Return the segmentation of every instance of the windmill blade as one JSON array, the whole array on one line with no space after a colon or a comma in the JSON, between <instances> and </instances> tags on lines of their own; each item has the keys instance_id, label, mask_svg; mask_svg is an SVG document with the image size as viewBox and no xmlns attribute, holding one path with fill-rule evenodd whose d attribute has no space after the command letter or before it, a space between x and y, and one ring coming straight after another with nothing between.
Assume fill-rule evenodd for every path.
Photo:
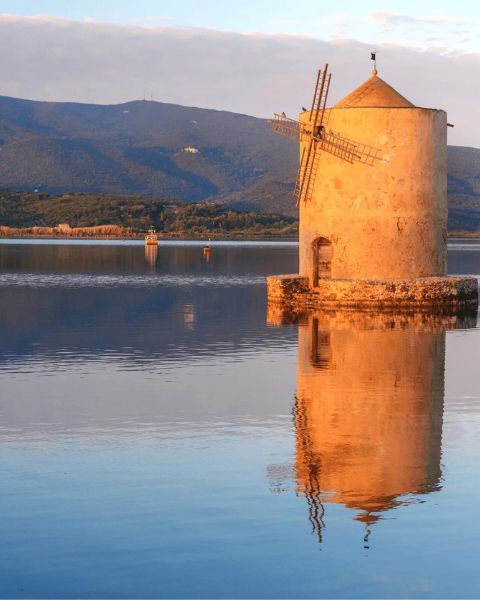
<instances>
[{"instance_id":1,"label":"windmill blade","mask_svg":"<svg viewBox=\"0 0 480 600\"><path fill-rule=\"evenodd\" d=\"M380 149L375 147L360 143L355 142L357 147L355 154L354 161L371 166L375 165L375 161L379 161L388 162L381 155Z\"/></svg>"},{"instance_id":2,"label":"windmill blade","mask_svg":"<svg viewBox=\"0 0 480 600\"><path fill-rule=\"evenodd\" d=\"M295 402L293 412L297 437L298 445L300 449L301 464L306 476L302 477L304 480L301 490L307 500L309 516L309 520L312 526L312 533L316 532L320 544L322 540L322 532L325 526L323 517L325 513L321 496L321 487L319 479L318 459L313 452L313 446L308 415L304 402L295 396Z\"/></svg>"},{"instance_id":3,"label":"windmill blade","mask_svg":"<svg viewBox=\"0 0 480 600\"><path fill-rule=\"evenodd\" d=\"M350 141L335 134L323 131L320 137L317 138L319 144L323 150L346 161L351 163L355 162L356 157L357 145Z\"/></svg>"},{"instance_id":4,"label":"windmill blade","mask_svg":"<svg viewBox=\"0 0 480 600\"><path fill-rule=\"evenodd\" d=\"M311 197L318 165L319 155L317 151L317 142L313 136L310 140L308 147L304 147L302 151L302 155L296 181L294 192L294 196L296 200L297 207L301 201L308 201Z\"/></svg>"},{"instance_id":5,"label":"windmill blade","mask_svg":"<svg viewBox=\"0 0 480 600\"><path fill-rule=\"evenodd\" d=\"M328 64L326 64L323 71L319 70L318 72L315 89L312 101L312 105L310 115L310 124L314 133L319 129L323 122L325 114L326 105L331 79L331 73L328 72Z\"/></svg>"},{"instance_id":6,"label":"windmill blade","mask_svg":"<svg viewBox=\"0 0 480 600\"><path fill-rule=\"evenodd\" d=\"M375 160L381 160L379 149L347 139L331 132L327 132L323 131L316 139L321 149L341 159L351 163L357 162L369 165L373 165Z\"/></svg>"},{"instance_id":7,"label":"windmill blade","mask_svg":"<svg viewBox=\"0 0 480 600\"><path fill-rule=\"evenodd\" d=\"M307 150L305 147L302 149L302 153L300 162L296 177L296 180L294 190L294 197L296 201L296 205L298 208L300 196L300 192L305 172L306 172L306 162Z\"/></svg>"},{"instance_id":8,"label":"windmill blade","mask_svg":"<svg viewBox=\"0 0 480 600\"><path fill-rule=\"evenodd\" d=\"M282 114L274 113L274 119L271 120L272 130L275 133L294 140L300 140L302 136L306 131L305 126L299 121L290 118Z\"/></svg>"}]
</instances>

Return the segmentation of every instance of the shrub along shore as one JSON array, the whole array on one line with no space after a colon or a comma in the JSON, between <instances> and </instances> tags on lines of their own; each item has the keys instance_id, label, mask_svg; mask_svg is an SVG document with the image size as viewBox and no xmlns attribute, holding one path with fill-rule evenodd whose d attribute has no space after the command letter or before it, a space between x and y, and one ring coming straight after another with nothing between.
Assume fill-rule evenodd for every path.
<instances>
[{"instance_id":1,"label":"shrub along shore","mask_svg":"<svg viewBox=\"0 0 480 600\"><path fill-rule=\"evenodd\" d=\"M143 239L146 232L135 232L130 229L117 226L106 225L93 227L72 228L68 231L59 228L41 227L19 228L0 226L0 238L24 238L87 239ZM182 231L163 233L157 231L159 240L166 239L216 239L220 240L233 239L272 238L298 240L298 234L288 232L282 233L275 230L247 230L243 229L220 233L216 232L206 232L196 233L189 231Z\"/></svg>"},{"instance_id":2,"label":"shrub along shore","mask_svg":"<svg viewBox=\"0 0 480 600\"><path fill-rule=\"evenodd\" d=\"M120 239L141 239L150 227L155 228L160 238L235 239L260 238L277 238L298 239L298 219L291 216L239 211L231 209L226 205L207 202L190 203L140 196L120 196L76 193L56 195L0 189L0 237ZM449 232L449 237L480 238L480 231L468 231L456 229Z\"/></svg>"}]
</instances>

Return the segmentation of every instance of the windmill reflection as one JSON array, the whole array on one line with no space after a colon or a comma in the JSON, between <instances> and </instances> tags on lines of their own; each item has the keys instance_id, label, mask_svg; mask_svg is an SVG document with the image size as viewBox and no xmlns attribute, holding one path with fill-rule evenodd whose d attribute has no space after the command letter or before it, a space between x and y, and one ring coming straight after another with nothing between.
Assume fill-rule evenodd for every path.
<instances>
[{"instance_id":1,"label":"windmill reflection","mask_svg":"<svg viewBox=\"0 0 480 600\"><path fill-rule=\"evenodd\" d=\"M297 491L306 497L311 527L321 542L325 521L325 505L329 503L341 504L355 511L355 519L365 524L365 544L368 543L371 525L380 519L385 512L415 500L415 496L441 489L441 448L445 360L445 328L469 325L455 317L441 317L422 314L413 316L329 311L306 315L299 329L297 392L294 405L294 419L296 440L295 473Z\"/></svg>"}]
</instances>

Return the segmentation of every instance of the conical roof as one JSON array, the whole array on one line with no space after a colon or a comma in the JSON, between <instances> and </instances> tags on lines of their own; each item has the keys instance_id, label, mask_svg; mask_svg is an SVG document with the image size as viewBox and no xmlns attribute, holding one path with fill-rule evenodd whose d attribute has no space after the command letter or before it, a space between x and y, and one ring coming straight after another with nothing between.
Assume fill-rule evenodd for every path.
<instances>
[{"instance_id":1,"label":"conical roof","mask_svg":"<svg viewBox=\"0 0 480 600\"><path fill-rule=\"evenodd\" d=\"M370 78L334 105L334 108L373 107L381 107L398 108L413 107L415 106L392 87L377 75L377 71L374 69Z\"/></svg>"}]
</instances>

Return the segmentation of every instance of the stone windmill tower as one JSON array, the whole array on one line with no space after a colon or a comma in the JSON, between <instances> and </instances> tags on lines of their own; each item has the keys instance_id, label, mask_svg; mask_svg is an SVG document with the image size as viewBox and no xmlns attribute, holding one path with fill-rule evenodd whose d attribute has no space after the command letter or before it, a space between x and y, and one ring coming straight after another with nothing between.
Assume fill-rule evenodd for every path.
<instances>
[{"instance_id":1,"label":"stone windmill tower","mask_svg":"<svg viewBox=\"0 0 480 600\"><path fill-rule=\"evenodd\" d=\"M331 76L326 65L318 74L311 109L303 111L298 121L277 113L271 123L275 132L300 141L300 161L295 190L300 219L299 275L272 277L268 280L269 299L276 302L316 306L328 304L343 305L393 305L402 304L464 306L478 303L477 279L446 277L447 171L447 114L442 110L416 107L381 78L375 68L370 78L331 108L326 108Z\"/></svg>"}]
</instances>

